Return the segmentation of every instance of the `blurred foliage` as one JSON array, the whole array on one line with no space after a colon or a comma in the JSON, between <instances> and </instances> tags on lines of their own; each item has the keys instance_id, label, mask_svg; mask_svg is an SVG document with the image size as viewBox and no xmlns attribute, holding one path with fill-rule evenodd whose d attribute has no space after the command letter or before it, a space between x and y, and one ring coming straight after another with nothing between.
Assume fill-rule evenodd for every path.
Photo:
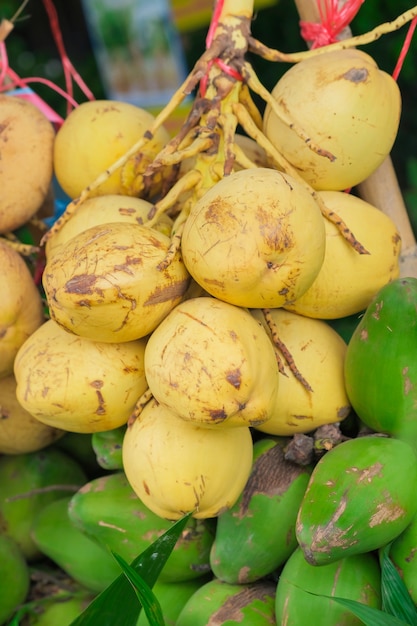
<instances>
[{"instance_id":1,"label":"blurred foliage","mask_svg":"<svg viewBox=\"0 0 417 626\"><path fill-rule=\"evenodd\" d=\"M30 0L7 41L7 48L11 67L22 77L41 76L49 79L64 88L63 71L42 0ZM403 112L398 136L392 152L392 157L414 227L417 233L417 178L416 165L417 117L415 113L417 98L417 36L416 32L398 79L403 99ZM96 98L105 97L84 17L81 0L54 0L68 56ZM300 34L298 14L293 0L277 0L273 6L261 10L253 17L252 34L268 46L288 52L306 49ZM364 33L385 22L392 21L401 13L413 6L412 0L365 0L351 25L353 35ZM374 57L380 68L390 73L394 71L408 29L408 25L386 36L362 48ZM249 59L264 85L270 90L288 66L284 64L269 62L250 54ZM207 28L181 35L188 68L192 67L204 49ZM43 85L35 85L34 89L59 113L65 117L66 104L62 97ZM0 0L0 17L10 18L20 5L21 0ZM75 85L74 92L76 101L86 99ZM255 98L261 110L264 104Z\"/></svg>"}]
</instances>

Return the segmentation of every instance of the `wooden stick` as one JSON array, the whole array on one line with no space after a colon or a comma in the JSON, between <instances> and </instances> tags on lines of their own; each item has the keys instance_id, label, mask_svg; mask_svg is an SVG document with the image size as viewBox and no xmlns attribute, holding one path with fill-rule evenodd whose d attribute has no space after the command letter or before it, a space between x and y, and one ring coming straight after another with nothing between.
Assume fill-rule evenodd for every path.
<instances>
[{"instance_id":1,"label":"wooden stick","mask_svg":"<svg viewBox=\"0 0 417 626\"><path fill-rule=\"evenodd\" d=\"M400 261L400 270L401 276L412 276L417 277L417 246L415 238L393 164L389 155L377 170L364 181L356 187L361 198L378 208L391 218L396 225L402 240L402 253ZM321 22L317 0L294 0L301 20L309 22ZM341 34L340 39L351 36L350 30L348 29Z\"/></svg>"}]
</instances>

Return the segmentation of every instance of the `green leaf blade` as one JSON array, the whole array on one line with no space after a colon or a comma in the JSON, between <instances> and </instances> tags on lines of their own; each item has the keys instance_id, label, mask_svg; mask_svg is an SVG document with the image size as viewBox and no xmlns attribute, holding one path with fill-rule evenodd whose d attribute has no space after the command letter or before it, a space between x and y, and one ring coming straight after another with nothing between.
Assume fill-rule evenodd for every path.
<instances>
[{"instance_id":1,"label":"green leaf blade","mask_svg":"<svg viewBox=\"0 0 417 626\"><path fill-rule=\"evenodd\" d=\"M114 626L136 626L137 621L142 607L130 582L123 572L106 589L97 596L87 608L70 626ZM129 565L141 576L148 586L152 588L188 521L193 513L189 513L177 521Z\"/></svg>"},{"instance_id":2,"label":"green leaf blade","mask_svg":"<svg viewBox=\"0 0 417 626\"><path fill-rule=\"evenodd\" d=\"M404 621L411 626L417 626L417 609L412 599L404 582L392 561L389 557L390 544L380 550L381 578L382 602L382 607L383 611Z\"/></svg>"},{"instance_id":3,"label":"green leaf blade","mask_svg":"<svg viewBox=\"0 0 417 626\"><path fill-rule=\"evenodd\" d=\"M409 623L402 620L379 609L365 605L356 601L348 599L336 597L329 597L329 599L333 600L346 608L363 622L367 626L411 626Z\"/></svg>"},{"instance_id":4,"label":"green leaf blade","mask_svg":"<svg viewBox=\"0 0 417 626\"><path fill-rule=\"evenodd\" d=\"M158 600L153 593L151 588L137 572L119 555L113 552L113 556L118 562L132 586L141 605L145 611L150 626L165 626L162 610Z\"/></svg>"}]
</instances>

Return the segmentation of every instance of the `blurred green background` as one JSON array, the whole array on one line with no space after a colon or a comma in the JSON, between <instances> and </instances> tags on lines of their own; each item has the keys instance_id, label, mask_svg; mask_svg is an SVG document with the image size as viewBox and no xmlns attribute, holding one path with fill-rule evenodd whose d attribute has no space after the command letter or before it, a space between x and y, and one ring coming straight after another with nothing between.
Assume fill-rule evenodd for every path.
<instances>
[{"instance_id":1,"label":"blurred green background","mask_svg":"<svg viewBox=\"0 0 417 626\"><path fill-rule=\"evenodd\" d=\"M42 76L65 88L62 66L51 32L49 21L42 0L30 0L7 40L7 49L11 68L22 77ZM398 79L403 99L403 112L398 136L392 151L392 158L409 213L414 231L417 235L417 114L417 31ZM69 58L96 98L106 97L92 49L91 42L84 16L81 0L54 0L63 39ZM299 32L298 15L293 0L275 0L269 7L261 9L253 16L252 34L268 46L287 52L306 49ZM393 20L400 14L413 6L410 0L366 0L350 26L354 35L369 31L379 24ZM393 72L408 29L408 25L388 35L362 48L374 57L380 67L389 73ZM208 24L201 28L188 32L182 32L180 36L188 69L192 67L205 48L205 40ZM260 79L267 88L271 89L288 65L268 62L258 57L251 56L251 61ZM31 85L60 115L65 116L66 106L65 100L51 89L40 84ZM22 0L0 0L0 18L11 18L20 5ZM86 98L75 88L75 98L80 102ZM262 108L262 102L256 102Z\"/></svg>"}]
</instances>

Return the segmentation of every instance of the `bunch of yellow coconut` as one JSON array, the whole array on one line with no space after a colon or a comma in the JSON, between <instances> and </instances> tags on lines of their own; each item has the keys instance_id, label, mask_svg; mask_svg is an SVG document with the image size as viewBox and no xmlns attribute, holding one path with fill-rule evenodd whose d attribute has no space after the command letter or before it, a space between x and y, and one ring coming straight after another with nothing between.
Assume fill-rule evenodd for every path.
<instances>
[{"instance_id":1,"label":"bunch of yellow coconut","mask_svg":"<svg viewBox=\"0 0 417 626\"><path fill-rule=\"evenodd\" d=\"M43 284L49 316L44 319L40 296L32 284L23 288L24 300L8 296L10 310L19 307L30 322L11 345L7 337L21 325L13 311L4 321L0 349L9 353L2 360L2 377L15 377L17 404L53 437L62 432L94 433L126 426L123 454L125 472L139 497L161 516L174 520L190 510L197 517L212 517L234 504L251 472L253 432L282 436L312 432L320 425L339 422L351 413L342 375L346 343L326 321L362 312L380 288L399 275L400 238L395 223L386 215L350 191L374 171L391 151L398 129L402 101L397 85L365 52L335 45L324 53L301 53L270 94L263 89L245 57L249 45L257 46L248 34L252 3L243 2L232 9L225 1L212 46L208 49L167 107L157 118L131 104L104 100L84 103L72 111L54 137L49 123L27 103L3 95L2 135L8 150L17 150L24 134L26 156L29 132L14 110L27 110L34 134L33 181L27 181L30 192L9 173L1 177L9 182L1 215L12 216L27 197L33 202L22 218L24 222L34 215L45 198L54 175L71 200L64 215L44 237L46 257ZM172 139L163 126L166 118L204 74L207 79L179 133ZM251 99L250 88L265 98L266 108L262 116ZM234 35L233 49L224 44L226 30ZM1 232L7 233L20 224L6 222ZM42 142L36 125L46 129L46 146ZM24 284L5 273L13 288ZM5 239L4 253L17 256ZM23 168L7 159L14 172ZM17 188L21 196L8 203ZM247 136L235 132L239 123Z\"/></svg>"}]
</instances>

